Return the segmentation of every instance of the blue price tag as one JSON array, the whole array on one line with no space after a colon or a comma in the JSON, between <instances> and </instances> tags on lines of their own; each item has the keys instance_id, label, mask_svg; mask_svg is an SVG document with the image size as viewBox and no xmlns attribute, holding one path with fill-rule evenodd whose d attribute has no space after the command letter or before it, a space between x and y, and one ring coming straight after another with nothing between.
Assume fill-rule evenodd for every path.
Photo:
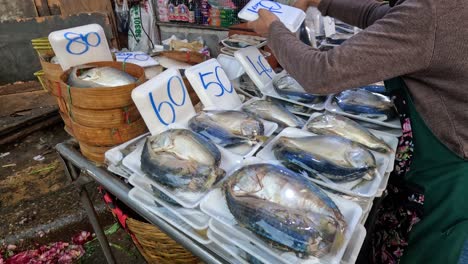
<instances>
[{"instance_id":1,"label":"blue price tag","mask_svg":"<svg viewBox=\"0 0 468 264\"><path fill-rule=\"evenodd\" d=\"M161 103L157 104L154 99L152 92L149 93L149 98L153 109L159 121L163 124L167 126L175 122L177 117L176 118L176 114L175 107L180 107L184 105L186 100L186 90L182 80L179 76L173 76L168 80L167 87L167 95L170 101L162 101ZM178 103L173 96L173 89L180 89L182 93L182 98ZM165 105L172 113L165 119L161 114L162 109Z\"/></svg>"}]
</instances>

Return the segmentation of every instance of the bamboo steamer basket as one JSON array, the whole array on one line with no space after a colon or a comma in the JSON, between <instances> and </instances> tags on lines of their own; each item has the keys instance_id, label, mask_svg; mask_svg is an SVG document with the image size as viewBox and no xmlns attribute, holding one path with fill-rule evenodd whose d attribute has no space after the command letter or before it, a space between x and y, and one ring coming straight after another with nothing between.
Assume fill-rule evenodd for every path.
<instances>
[{"instance_id":1,"label":"bamboo steamer basket","mask_svg":"<svg viewBox=\"0 0 468 264\"><path fill-rule=\"evenodd\" d=\"M134 123L126 124L113 128L97 128L84 126L73 121L73 114L71 117L72 130L75 137L80 143L84 143L89 145L100 146L114 146L128 141L138 136L147 132L146 126L142 118L137 119Z\"/></svg>"},{"instance_id":2,"label":"bamboo steamer basket","mask_svg":"<svg viewBox=\"0 0 468 264\"><path fill-rule=\"evenodd\" d=\"M120 86L112 87L82 88L72 87L68 86L67 82L71 69L68 70L63 73L60 78L60 93L65 99L69 105L85 109L89 109L102 110L120 108L133 104L131 93L133 89L145 81L145 73L143 68L137 65L131 63L113 62L108 61L104 62L98 62L88 63L87 65L99 67L107 66L122 70L137 78L136 82L132 84Z\"/></svg>"},{"instance_id":3,"label":"bamboo steamer basket","mask_svg":"<svg viewBox=\"0 0 468 264\"><path fill-rule=\"evenodd\" d=\"M173 264L193 264L204 263L179 244L169 237L163 232L153 225L139 221L129 217L126 219L126 223L131 233L135 236L138 241L137 247L148 263Z\"/></svg>"},{"instance_id":4,"label":"bamboo steamer basket","mask_svg":"<svg viewBox=\"0 0 468 264\"><path fill-rule=\"evenodd\" d=\"M67 113L66 113L59 111L59 113L64 123L64 129L70 136L74 137L74 135L72 127L72 123L70 118Z\"/></svg>"},{"instance_id":5,"label":"bamboo steamer basket","mask_svg":"<svg viewBox=\"0 0 468 264\"><path fill-rule=\"evenodd\" d=\"M41 53L41 56L39 56L41 65L45 75L48 79L55 82L59 82L60 81L60 77L63 73L63 71L60 65L61 64L56 64L48 62L45 58L50 58L56 55L54 53L51 49L50 51L46 51Z\"/></svg>"},{"instance_id":6,"label":"bamboo steamer basket","mask_svg":"<svg viewBox=\"0 0 468 264\"><path fill-rule=\"evenodd\" d=\"M84 156L91 161L101 164L104 163L105 157L105 152L114 147L112 146L105 147L89 145L82 142L79 142L80 150L83 155Z\"/></svg>"},{"instance_id":7,"label":"bamboo steamer basket","mask_svg":"<svg viewBox=\"0 0 468 264\"><path fill-rule=\"evenodd\" d=\"M70 106L70 111L72 115L75 122L81 125L89 127L102 128L111 128L118 127L125 124L129 124L141 118L140 114L138 110L134 104L120 108L102 110L86 109L73 106Z\"/></svg>"}]
</instances>

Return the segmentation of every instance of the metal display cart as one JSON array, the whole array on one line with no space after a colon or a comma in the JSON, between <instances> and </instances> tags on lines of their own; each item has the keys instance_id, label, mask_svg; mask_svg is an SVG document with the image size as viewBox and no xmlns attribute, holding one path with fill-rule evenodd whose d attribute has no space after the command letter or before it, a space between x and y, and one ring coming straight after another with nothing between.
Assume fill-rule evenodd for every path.
<instances>
[{"instance_id":1,"label":"metal display cart","mask_svg":"<svg viewBox=\"0 0 468 264\"><path fill-rule=\"evenodd\" d=\"M76 148L76 144L72 140L57 144L56 149L64 168L65 174L70 178L80 194L81 203L84 207L101 246L108 263L116 263L102 227L99 222L91 200L85 188L86 184L92 181L95 181L104 187L107 191L111 193L130 208L149 222L157 227L178 243L184 247L194 255L200 258L203 262L216 264L229 263L229 258L213 251L208 247L193 240L165 221L158 217L152 214L140 204L136 203L128 197L131 187L120 178L88 161Z\"/></svg>"}]
</instances>

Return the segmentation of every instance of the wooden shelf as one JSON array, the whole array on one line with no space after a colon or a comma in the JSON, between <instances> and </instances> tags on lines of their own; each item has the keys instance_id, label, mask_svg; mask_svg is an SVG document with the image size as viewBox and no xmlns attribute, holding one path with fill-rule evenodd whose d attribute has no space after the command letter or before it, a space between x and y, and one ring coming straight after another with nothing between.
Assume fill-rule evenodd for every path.
<instances>
[{"instance_id":1,"label":"wooden shelf","mask_svg":"<svg viewBox=\"0 0 468 264\"><path fill-rule=\"evenodd\" d=\"M187 23L167 22L161 22L157 21L156 23L158 26L171 27L180 27L189 28L200 29L211 30L224 31L228 31L229 29L230 28L220 27L210 26L202 25Z\"/></svg>"}]
</instances>

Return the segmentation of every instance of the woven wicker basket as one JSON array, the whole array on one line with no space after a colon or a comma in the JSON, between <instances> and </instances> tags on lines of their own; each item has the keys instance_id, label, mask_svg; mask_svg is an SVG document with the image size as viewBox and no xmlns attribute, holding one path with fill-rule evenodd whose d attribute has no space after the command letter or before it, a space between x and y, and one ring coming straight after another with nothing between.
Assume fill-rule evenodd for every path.
<instances>
[{"instance_id":1,"label":"woven wicker basket","mask_svg":"<svg viewBox=\"0 0 468 264\"><path fill-rule=\"evenodd\" d=\"M83 155L84 156L91 161L93 161L99 164L100 164L104 163L105 157L105 152L114 147L105 147L88 145L82 142L79 142L80 150Z\"/></svg>"},{"instance_id":2,"label":"woven wicker basket","mask_svg":"<svg viewBox=\"0 0 468 264\"><path fill-rule=\"evenodd\" d=\"M169 264L187 264L194 263L192 264L202 263L200 260L156 227L150 224L139 221L131 218L127 218L126 222L129 229L136 237L140 245L138 245L140 251L148 263Z\"/></svg>"},{"instance_id":3,"label":"woven wicker basket","mask_svg":"<svg viewBox=\"0 0 468 264\"><path fill-rule=\"evenodd\" d=\"M87 109L71 106L70 112L71 111L73 118L75 122L84 126L90 127L101 128L110 128L119 127L125 124L129 124L138 120L141 118L139 111L133 103L132 105L120 108L103 110Z\"/></svg>"},{"instance_id":4,"label":"woven wicker basket","mask_svg":"<svg viewBox=\"0 0 468 264\"><path fill-rule=\"evenodd\" d=\"M118 62L112 62L95 62L87 64L88 65L99 67L107 66L122 70L123 70L138 79L134 84L112 87L85 88L69 87L67 84L68 77L71 71L71 69L64 72L61 76L60 89L57 93L60 93L69 104L78 107L85 109L93 109L100 110L122 108L133 104L133 101L131 97L131 93L133 89L145 81L145 73L143 68L135 64Z\"/></svg>"},{"instance_id":5,"label":"woven wicker basket","mask_svg":"<svg viewBox=\"0 0 468 264\"><path fill-rule=\"evenodd\" d=\"M46 77L51 80L54 81L60 81L60 77L63 73L63 71L60 65L61 64L54 64L49 62L44 59L46 58L50 58L54 56L55 55L53 51L49 50L50 51L43 51L39 57L42 68Z\"/></svg>"},{"instance_id":6,"label":"woven wicker basket","mask_svg":"<svg viewBox=\"0 0 468 264\"><path fill-rule=\"evenodd\" d=\"M144 122L141 118L132 123L122 125L118 127L112 128L96 128L84 126L73 121L73 114L71 117L72 129L76 139L81 142L89 145L98 146L114 146L128 141L140 135L141 135L148 131Z\"/></svg>"}]
</instances>

